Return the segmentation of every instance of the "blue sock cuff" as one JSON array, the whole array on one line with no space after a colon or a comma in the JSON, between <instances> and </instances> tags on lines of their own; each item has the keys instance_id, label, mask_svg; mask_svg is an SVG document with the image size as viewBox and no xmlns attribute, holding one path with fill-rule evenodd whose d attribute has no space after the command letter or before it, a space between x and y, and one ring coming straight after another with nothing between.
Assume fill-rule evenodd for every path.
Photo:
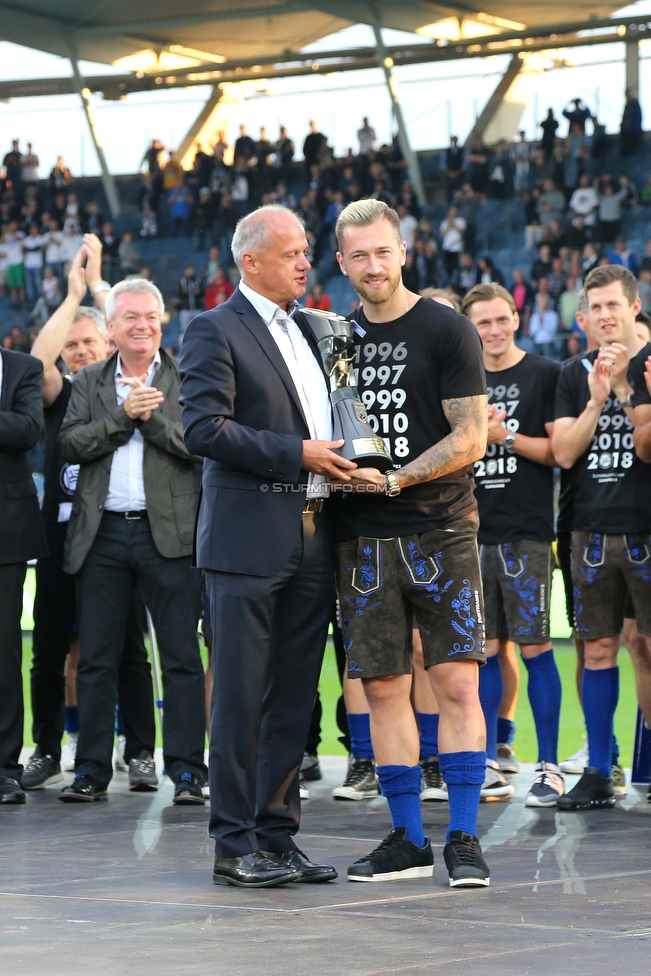
<instances>
[{"instance_id":1,"label":"blue sock cuff","mask_svg":"<svg viewBox=\"0 0 651 976\"><path fill-rule=\"evenodd\" d=\"M370 717L369 713L347 713L347 718L351 742L351 753L354 758L374 759L374 753L371 739L370 728Z\"/></svg>"},{"instance_id":2,"label":"blue sock cuff","mask_svg":"<svg viewBox=\"0 0 651 976\"><path fill-rule=\"evenodd\" d=\"M499 743L511 745L514 740L516 731L516 727L514 722L506 718L498 717L498 725L497 738Z\"/></svg>"},{"instance_id":3,"label":"blue sock cuff","mask_svg":"<svg viewBox=\"0 0 651 976\"><path fill-rule=\"evenodd\" d=\"M521 658L528 672L542 668L546 668L555 661L553 647L547 651L545 651L533 658Z\"/></svg>"},{"instance_id":4,"label":"blue sock cuff","mask_svg":"<svg viewBox=\"0 0 651 976\"><path fill-rule=\"evenodd\" d=\"M378 779L382 794L387 798L398 795L411 794L420 795L421 787L422 771L419 765L411 767L399 765L376 766Z\"/></svg>"},{"instance_id":5,"label":"blue sock cuff","mask_svg":"<svg viewBox=\"0 0 651 976\"><path fill-rule=\"evenodd\" d=\"M448 786L455 785L482 785L485 777L486 761L486 752L478 752L465 751L453 753L440 753L439 758L441 773L444 780Z\"/></svg>"},{"instance_id":6,"label":"blue sock cuff","mask_svg":"<svg viewBox=\"0 0 651 976\"><path fill-rule=\"evenodd\" d=\"M78 733L80 728L77 706L65 706L65 731L68 733Z\"/></svg>"}]
</instances>

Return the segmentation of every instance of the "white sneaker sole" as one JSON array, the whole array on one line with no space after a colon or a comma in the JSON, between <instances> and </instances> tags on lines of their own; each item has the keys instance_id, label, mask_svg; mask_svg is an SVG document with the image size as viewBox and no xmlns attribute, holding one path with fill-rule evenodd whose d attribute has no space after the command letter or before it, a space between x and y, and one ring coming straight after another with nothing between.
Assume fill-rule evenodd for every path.
<instances>
[{"instance_id":1,"label":"white sneaker sole","mask_svg":"<svg viewBox=\"0 0 651 976\"><path fill-rule=\"evenodd\" d=\"M32 786L26 786L22 784L21 785L24 790L35 790L42 789L55 784L62 782L64 779L62 772L60 772L49 777L40 784Z\"/></svg>"},{"instance_id":2,"label":"white sneaker sole","mask_svg":"<svg viewBox=\"0 0 651 976\"><path fill-rule=\"evenodd\" d=\"M559 795L555 794L553 798L551 798L547 801L539 797L529 794L525 801L525 807L547 808L556 807Z\"/></svg>"},{"instance_id":3,"label":"white sneaker sole","mask_svg":"<svg viewBox=\"0 0 651 976\"><path fill-rule=\"evenodd\" d=\"M433 877L433 865L426 866L414 867L402 870L371 876L352 875L348 873L347 877L348 881L369 882L397 881Z\"/></svg>"},{"instance_id":4,"label":"white sneaker sole","mask_svg":"<svg viewBox=\"0 0 651 976\"><path fill-rule=\"evenodd\" d=\"M420 801L433 801L448 802L449 798L448 791L443 789L435 788L427 788L420 793Z\"/></svg>"},{"instance_id":5,"label":"white sneaker sole","mask_svg":"<svg viewBox=\"0 0 651 976\"><path fill-rule=\"evenodd\" d=\"M619 798L627 796L628 791L628 787L613 787L613 791L615 796Z\"/></svg>"},{"instance_id":6,"label":"white sneaker sole","mask_svg":"<svg viewBox=\"0 0 651 976\"><path fill-rule=\"evenodd\" d=\"M583 764L566 762L562 762L559 768L562 773L577 775L582 775L586 767L587 763Z\"/></svg>"},{"instance_id":7,"label":"white sneaker sole","mask_svg":"<svg viewBox=\"0 0 651 976\"><path fill-rule=\"evenodd\" d=\"M499 771L506 775L516 774L520 772L520 767L517 762L513 762L505 761L503 765L500 761L499 767Z\"/></svg>"},{"instance_id":8,"label":"white sneaker sole","mask_svg":"<svg viewBox=\"0 0 651 976\"><path fill-rule=\"evenodd\" d=\"M484 879L472 878L458 879L454 880L450 877L449 882L450 887L486 887L490 886L490 878L482 878Z\"/></svg>"},{"instance_id":9,"label":"white sneaker sole","mask_svg":"<svg viewBox=\"0 0 651 976\"><path fill-rule=\"evenodd\" d=\"M374 799L379 796L379 790L371 791L359 791L348 788L342 786L332 791L332 798L340 800L349 800L353 801Z\"/></svg>"},{"instance_id":10,"label":"white sneaker sole","mask_svg":"<svg viewBox=\"0 0 651 976\"><path fill-rule=\"evenodd\" d=\"M62 763L62 772L75 772L75 759Z\"/></svg>"},{"instance_id":11,"label":"white sneaker sole","mask_svg":"<svg viewBox=\"0 0 651 976\"><path fill-rule=\"evenodd\" d=\"M482 791L480 794L480 802L489 802L499 800L503 800L511 796L515 793L515 787L509 784L498 787L489 791Z\"/></svg>"}]
</instances>

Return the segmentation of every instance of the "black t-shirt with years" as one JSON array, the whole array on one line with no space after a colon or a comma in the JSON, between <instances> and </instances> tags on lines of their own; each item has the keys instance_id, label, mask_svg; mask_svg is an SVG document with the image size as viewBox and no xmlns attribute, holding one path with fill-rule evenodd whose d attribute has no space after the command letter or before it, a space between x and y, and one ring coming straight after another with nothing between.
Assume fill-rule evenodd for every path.
<instances>
[{"instance_id":1,"label":"black t-shirt with years","mask_svg":"<svg viewBox=\"0 0 651 976\"><path fill-rule=\"evenodd\" d=\"M441 405L443 400L476 396L486 393L481 346L475 327L464 316L428 298L421 298L404 316L386 323L370 323L360 307L355 314L357 339L356 356L357 385L374 430L385 440L397 468L405 466L450 434L451 429ZM422 533L473 512L476 508L471 465L467 465L449 475L404 489L401 494L393 498L371 493L343 493L341 532L346 537L392 538Z\"/></svg>"},{"instance_id":2,"label":"black t-shirt with years","mask_svg":"<svg viewBox=\"0 0 651 976\"><path fill-rule=\"evenodd\" d=\"M553 508L553 468L516 454L509 454L502 445L489 444L484 458L473 465L480 520L478 540L481 544L493 545L521 540L554 541ZM508 414L505 423L510 432L536 438L547 437L545 424L553 421L555 392L560 368L557 363L538 355L526 354L517 364L505 370L487 372L488 402Z\"/></svg>"},{"instance_id":3,"label":"black t-shirt with years","mask_svg":"<svg viewBox=\"0 0 651 976\"><path fill-rule=\"evenodd\" d=\"M62 456L58 447L58 436L69 402L72 390L72 384L69 378L64 377L61 391L51 406L44 410L45 435L44 492L42 511L43 519L47 532L55 531L58 525L63 531L70 516L70 512L79 470L79 464L69 464Z\"/></svg>"},{"instance_id":4,"label":"black t-shirt with years","mask_svg":"<svg viewBox=\"0 0 651 976\"><path fill-rule=\"evenodd\" d=\"M633 425L615 396L611 394L604 403L595 433L588 448L573 466L574 508L572 528L608 534L637 534L651 531L651 467L638 459L633 445ZM558 382L555 407L555 418L580 417L590 398L588 375L599 352L594 351L571 360L562 368ZM631 361L628 372L629 381L632 386L635 375L651 351L651 344L647 344Z\"/></svg>"}]
</instances>

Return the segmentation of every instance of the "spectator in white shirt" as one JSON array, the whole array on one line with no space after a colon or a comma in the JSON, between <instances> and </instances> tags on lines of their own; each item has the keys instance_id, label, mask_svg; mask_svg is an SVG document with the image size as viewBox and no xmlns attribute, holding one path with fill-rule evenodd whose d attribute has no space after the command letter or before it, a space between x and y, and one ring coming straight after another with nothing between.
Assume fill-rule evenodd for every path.
<instances>
[{"instance_id":1,"label":"spectator in white shirt","mask_svg":"<svg viewBox=\"0 0 651 976\"><path fill-rule=\"evenodd\" d=\"M67 278L72 262L83 243L83 238L80 232L78 223L73 220L68 220L62 237L61 250L61 256L63 263L63 271L65 278Z\"/></svg>"},{"instance_id":2,"label":"spectator in white shirt","mask_svg":"<svg viewBox=\"0 0 651 976\"><path fill-rule=\"evenodd\" d=\"M32 224L29 229L29 233L23 240L22 245L24 253L24 262L27 298L28 302L35 303L40 295L40 288L44 264L43 249L45 242L44 238L40 235L38 225Z\"/></svg>"},{"instance_id":3,"label":"spectator in white shirt","mask_svg":"<svg viewBox=\"0 0 651 976\"><path fill-rule=\"evenodd\" d=\"M559 315L549 307L549 297L545 294L540 294L538 298L537 304L529 323L529 335L535 345L536 353L547 356L553 351L553 343L559 327Z\"/></svg>"},{"instance_id":4,"label":"spectator in white shirt","mask_svg":"<svg viewBox=\"0 0 651 976\"><path fill-rule=\"evenodd\" d=\"M464 247L464 237L466 229L466 221L460 216L456 205L449 208L447 216L440 225L440 232L442 240L442 249L445 268L447 277L450 278L459 264L459 259Z\"/></svg>"},{"instance_id":5,"label":"spectator in white shirt","mask_svg":"<svg viewBox=\"0 0 651 976\"><path fill-rule=\"evenodd\" d=\"M17 306L25 301L25 279L22 242L25 235L18 228L17 222L13 221L8 225L5 235L3 247L7 263L7 286L9 290L12 303Z\"/></svg>"},{"instance_id":6,"label":"spectator in white shirt","mask_svg":"<svg viewBox=\"0 0 651 976\"><path fill-rule=\"evenodd\" d=\"M367 155L369 150L373 150L377 137L375 131L370 125L367 117L364 117L362 126L357 133L360 149L360 155Z\"/></svg>"},{"instance_id":7,"label":"spectator in white shirt","mask_svg":"<svg viewBox=\"0 0 651 976\"><path fill-rule=\"evenodd\" d=\"M48 223L48 230L45 236L45 265L53 270L54 276L61 280L63 275L63 260L62 253L63 235L56 219L50 219Z\"/></svg>"},{"instance_id":8,"label":"spectator in white shirt","mask_svg":"<svg viewBox=\"0 0 651 976\"><path fill-rule=\"evenodd\" d=\"M22 176L24 184L29 184L36 183L38 179L39 158L32 150L32 144L27 142L27 152L21 159Z\"/></svg>"},{"instance_id":9,"label":"spectator in white shirt","mask_svg":"<svg viewBox=\"0 0 651 976\"><path fill-rule=\"evenodd\" d=\"M416 233L418 226L418 220L409 212L404 204L399 204L397 208L397 212L400 219L399 221L401 238L406 242L408 252L414 249Z\"/></svg>"},{"instance_id":10,"label":"spectator in white shirt","mask_svg":"<svg viewBox=\"0 0 651 976\"><path fill-rule=\"evenodd\" d=\"M575 216L581 214L585 219L585 226L594 226L596 219L599 201L596 189L590 185L590 177L586 174L582 174L579 181L579 186L573 193L570 199L570 208Z\"/></svg>"},{"instance_id":11,"label":"spectator in white shirt","mask_svg":"<svg viewBox=\"0 0 651 976\"><path fill-rule=\"evenodd\" d=\"M51 266L46 266L41 286L44 299L50 314L60 305L62 299L60 281L56 276Z\"/></svg>"}]
</instances>

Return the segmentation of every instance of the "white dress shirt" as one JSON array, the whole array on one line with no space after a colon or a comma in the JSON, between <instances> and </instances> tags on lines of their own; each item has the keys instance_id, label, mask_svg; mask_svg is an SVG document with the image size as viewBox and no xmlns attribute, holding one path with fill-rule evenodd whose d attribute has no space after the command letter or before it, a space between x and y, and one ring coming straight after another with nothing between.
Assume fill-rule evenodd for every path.
<instances>
[{"instance_id":1,"label":"white dress shirt","mask_svg":"<svg viewBox=\"0 0 651 976\"><path fill-rule=\"evenodd\" d=\"M332 412L329 395L323 372L307 340L293 319L296 304L288 313L240 280L239 288L244 297L251 303L267 326L287 366L297 392L312 439L332 440ZM308 484L308 497L328 494L325 476L310 474Z\"/></svg>"},{"instance_id":2,"label":"white dress shirt","mask_svg":"<svg viewBox=\"0 0 651 976\"><path fill-rule=\"evenodd\" d=\"M113 453L108 492L105 503L105 510L118 512L133 511L141 511L147 509L143 470L144 440L140 431L136 429L127 444L120 447ZM118 353L115 371L115 383L117 403L122 405L130 392L131 387L120 382L123 376L121 359ZM157 350L147 373L146 386L151 386L153 377L161 362L160 352Z\"/></svg>"}]
</instances>

